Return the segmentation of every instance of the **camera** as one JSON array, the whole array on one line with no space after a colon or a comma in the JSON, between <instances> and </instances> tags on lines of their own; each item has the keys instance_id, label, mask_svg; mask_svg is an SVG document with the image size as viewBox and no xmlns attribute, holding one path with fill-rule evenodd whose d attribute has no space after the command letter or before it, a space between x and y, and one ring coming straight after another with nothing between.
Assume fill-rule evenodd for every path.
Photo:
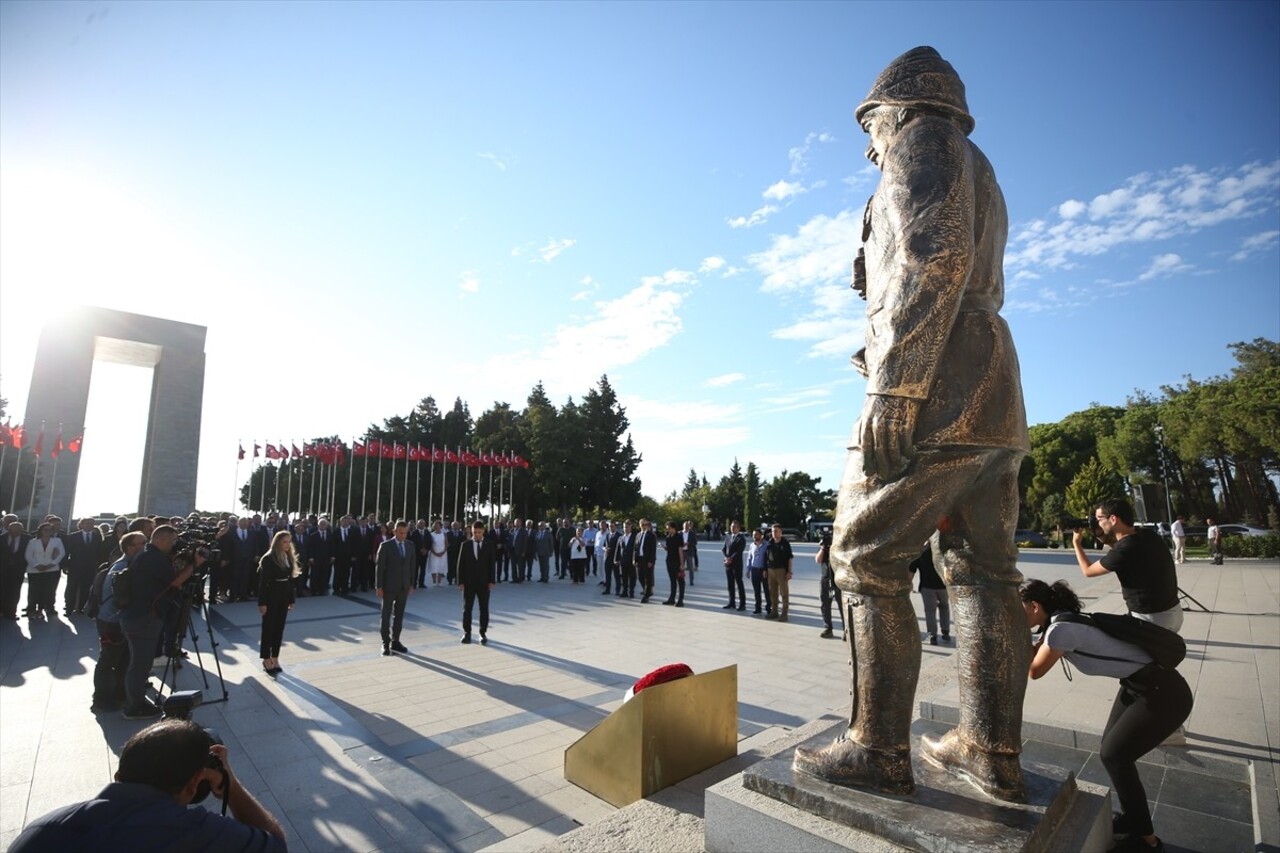
<instances>
[{"instance_id":1,"label":"camera","mask_svg":"<svg viewBox=\"0 0 1280 853\"><path fill-rule=\"evenodd\" d=\"M194 709L202 704L203 695L201 690L173 691L161 704L163 719L189 720ZM203 802L213 790L207 781L201 781L190 803L197 804ZM211 753L207 757L205 766L209 769L220 771L223 777L223 789L226 784L225 768L217 756ZM204 727L204 731L209 738L211 745L220 745L224 743L216 731L208 727Z\"/></svg>"},{"instance_id":2,"label":"camera","mask_svg":"<svg viewBox=\"0 0 1280 853\"><path fill-rule=\"evenodd\" d=\"M1077 517L1065 515L1059 517L1059 525L1063 530L1086 529L1094 531L1100 530L1096 518L1092 515L1085 517Z\"/></svg>"}]
</instances>

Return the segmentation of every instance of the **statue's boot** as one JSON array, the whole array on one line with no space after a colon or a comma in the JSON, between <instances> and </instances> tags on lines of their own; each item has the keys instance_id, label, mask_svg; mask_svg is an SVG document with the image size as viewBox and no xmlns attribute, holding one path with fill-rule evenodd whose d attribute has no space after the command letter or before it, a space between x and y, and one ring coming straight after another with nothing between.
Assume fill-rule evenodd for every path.
<instances>
[{"instance_id":1,"label":"statue's boot","mask_svg":"<svg viewBox=\"0 0 1280 853\"><path fill-rule=\"evenodd\" d=\"M846 607L850 642L854 644L853 709L848 730L827 747L813 750L797 748L793 764L795 769L836 784L869 788L892 794L909 795L915 790L910 758L910 727L920 664L920 647L916 614L906 594L888 597L863 597L856 606Z\"/></svg>"},{"instance_id":2,"label":"statue's boot","mask_svg":"<svg viewBox=\"0 0 1280 853\"><path fill-rule=\"evenodd\" d=\"M957 626L960 697L960 721L957 728L936 739L925 736L921 742L921 757L931 764L964 778L992 797L1013 802L1026 801L1020 758L1022 712L1030 653L1025 617L1016 587L1008 585L988 586L952 586L953 623Z\"/></svg>"}]
</instances>

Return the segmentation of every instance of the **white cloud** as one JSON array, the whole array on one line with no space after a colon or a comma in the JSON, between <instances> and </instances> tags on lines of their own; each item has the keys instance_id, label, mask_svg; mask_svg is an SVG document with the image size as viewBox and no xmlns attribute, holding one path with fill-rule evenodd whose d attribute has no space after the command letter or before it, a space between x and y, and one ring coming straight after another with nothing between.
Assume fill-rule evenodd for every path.
<instances>
[{"instance_id":1,"label":"white cloud","mask_svg":"<svg viewBox=\"0 0 1280 853\"><path fill-rule=\"evenodd\" d=\"M1072 199L1061 203L1058 208L1058 212L1061 218L1067 220L1076 218L1084 213L1089 207L1082 201Z\"/></svg>"},{"instance_id":2,"label":"white cloud","mask_svg":"<svg viewBox=\"0 0 1280 853\"><path fill-rule=\"evenodd\" d=\"M692 284L697 281L695 274L689 271L673 268L658 276L646 276L641 278L642 285L649 286L672 286Z\"/></svg>"},{"instance_id":3,"label":"white cloud","mask_svg":"<svg viewBox=\"0 0 1280 853\"><path fill-rule=\"evenodd\" d=\"M790 149L788 153L790 164L790 173L793 177L804 174L808 169L808 155L813 143L828 143L835 140L835 136L828 132L811 132L806 135L804 142Z\"/></svg>"},{"instance_id":4,"label":"white cloud","mask_svg":"<svg viewBox=\"0 0 1280 853\"><path fill-rule=\"evenodd\" d=\"M585 275L579 283L583 289L573 295L570 301L582 301L588 299L598 291L599 287L599 282L595 281L590 275Z\"/></svg>"},{"instance_id":5,"label":"white cloud","mask_svg":"<svg viewBox=\"0 0 1280 853\"><path fill-rule=\"evenodd\" d=\"M738 372L734 372L713 377L706 380L703 384L708 387L724 387L741 381L745 379L745 374Z\"/></svg>"},{"instance_id":6,"label":"white cloud","mask_svg":"<svg viewBox=\"0 0 1280 853\"><path fill-rule=\"evenodd\" d=\"M787 235L775 236L769 248L749 256L748 260L756 270L765 276L762 290L766 292L788 291L818 284L829 284L849 277L860 240L862 222L860 213L845 209L834 217L819 214L802 225L794 236Z\"/></svg>"},{"instance_id":7,"label":"white cloud","mask_svg":"<svg viewBox=\"0 0 1280 853\"><path fill-rule=\"evenodd\" d=\"M681 401L648 399L632 395L623 395L620 399L630 418L684 428L689 427L727 424L739 421L742 416L742 407L738 404L723 405L700 401Z\"/></svg>"},{"instance_id":8,"label":"white cloud","mask_svg":"<svg viewBox=\"0 0 1280 853\"><path fill-rule=\"evenodd\" d=\"M1275 249L1280 243L1280 230L1270 230L1255 234L1244 239L1239 250L1231 256L1231 260L1238 262L1243 261L1254 255Z\"/></svg>"},{"instance_id":9,"label":"white cloud","mask_svg":"<svg viewBox=\"0 0 1280 853\"><path fill-rule=\"evenodd\" d=\"M780 180L763 191L763 198L781 201L786 199L806 192L805 186L797 182L789 182L785 180Z\"/></svg>"},{"instance_id":10,"label":"white cloud","mask_svg":"<svg viewBox=\"0 0 1280 853\"><path fill-rule=\"evenodd\" d=\"M487 152L477 152L477 157L491 161L500 171L506 171L508 165L494 153L486 151Z\"/></svg>"},{"instance_id":11,"label":"white cloud","mask_svg":"<svg viewBox=\"0 0 1280 853\"><path fill-rule=\"evenodd\" d=\"M543 262L549 263L562 253L562 252L576 244L576 240L569 238L559 240L552 238L546 245L538 249L537 251Z\"/></svg>"},{"instance_id":12,"label":"white cloud","mask_svg":"<svg viewBox=\"0 0 1280 853\"><path fill-rule=\"evenodd\" d=\"M1275 208L1280 194L1280 160L1249 163L1231 172L1225 169L1203 170L1187 165L1162 173L1143 173L1128 179L1121 187L1098 195L1087 203L1071 199L1057 206L1058 221L1032 220L1012 237L1005 264L1014 273L1022 269L1061 270L1076 268L1084 258L1102 255L1121 246L1183 237L1224 222L1252 218Z\"/></svg>"},{"instance_id":13,"label":"white cloud","mask_svg":"<svg viewBox=\"0 0 1280 853\"><path fill-rule=\"evenodd\" d=\"M464 271L460 276L459 289L461 298L467 294L474 294L479 292L480 288L480 281L478 275L475 271Z\"/></svg>"},{"instance_id":14,"label":"white cloud","mask_svg":"<svg viewBox=\"0 0 1280 853\"><path fill-rule=\"evenodd\" d=\"M856 191L869 187L875 180L879 173L878 168L872 164L868 164L857 172L842 179L842 182L847 185L850 189Z\"/></svg>"},{"instance_id":15,"label":"white cloud","mask_svg":"<svg viewBox=\"0 0 1280 853\"><path fill-rule=\"evenodd\" d=\"M1154 257L1151 263L1145 271L1138 276L1138 281L1148 281L1156 278L1190 270L1191 266L1183 262L1182 257L1175 253L1166 253Z\"/></svg>"},{"instance_id":16,"label":"white cloud","mask_svg":"<svg viewBox=\"0 0 1280 853\"><path fill-rule=\"evenodd\" d=\"M766 222L769 216L778 211L776 206L767 204L752 212L749 217L740 216L726 220L731 228L749 228Z\"/></svg>"},{"instance_id":17,"label":"white cloud","mask_svg":"<svg viewBox=\"0 0 1280 853\"><path fill-rule=\"evenodd\" d=\"M705 274L719 270L727 265L725 259L717 256L712 256L704 259L699 267L699 273Z\"/></svg>"}]
</instances>

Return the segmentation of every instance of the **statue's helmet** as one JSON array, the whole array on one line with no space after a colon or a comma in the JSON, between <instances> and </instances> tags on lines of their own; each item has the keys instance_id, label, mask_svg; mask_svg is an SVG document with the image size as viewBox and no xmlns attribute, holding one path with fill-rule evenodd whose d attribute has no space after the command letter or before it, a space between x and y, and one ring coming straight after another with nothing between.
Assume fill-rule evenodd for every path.
<instances>
[{"instance_id":1,"label":"statue's helmet","mask_svg":"<svg viewBox=\"0 0 1280 853\"><path fill-rule=\"evenodd\" d=\"M899 56L880 73L867 96L854 113L860 124L866 112L880 106L913 107L945 113L959 122L967 135L972 132L975 122L968 109L964 85L952 66L931 46L919 46Z\"/></svg>"}]
</instances>

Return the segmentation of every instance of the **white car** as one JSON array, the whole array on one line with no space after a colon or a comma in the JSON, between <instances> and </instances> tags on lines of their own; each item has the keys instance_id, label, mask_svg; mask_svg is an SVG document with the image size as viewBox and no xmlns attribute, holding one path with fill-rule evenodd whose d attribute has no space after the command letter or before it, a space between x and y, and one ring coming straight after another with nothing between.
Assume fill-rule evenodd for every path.
<instances>
[{"instance_id":1,"label":"white car","mask_svg":"<svg viewBox=\"0 0 1280 853\"><path fill-rule=\"evenodd\" d=\"M1256 537L1269 535L1271 531L1249 525L1241 524L1219 524L1218 527L1221 535L1240 535Z\"/></svg>"}]
</instances>

